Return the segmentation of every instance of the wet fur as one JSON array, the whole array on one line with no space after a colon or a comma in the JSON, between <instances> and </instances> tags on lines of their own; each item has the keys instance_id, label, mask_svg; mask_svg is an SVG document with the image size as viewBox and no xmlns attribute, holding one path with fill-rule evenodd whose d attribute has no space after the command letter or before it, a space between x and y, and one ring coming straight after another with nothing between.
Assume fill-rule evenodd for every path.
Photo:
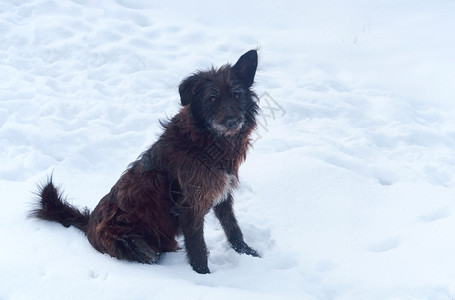
<instances>
[{"instance_id":1,"label":"wet fur","mask_svg":"<svg viewBox=\"0 0 455 300\"><path fill-rule=\"evenodd\" d=\"M38 192L39 206L30 214L34 217L59 222L67 227L72 225L85 232L91 244L99 251L121 259L146 263L157 263L161 253L177 250L176 235L183 234L189 263L197 273L209 273L207 262L208 251L203 236L204 217L212 207L219 220L233 249L238 252L258 256L257 252L246 245L234 214L232 191L238 186L238 171L250 145L250 135L257 125L255 119L257 112L256 95L251 90L257 66L257 54L254 49L243 55L234 66L228 64L216 69L198 72L185 79L178 87L183 108L171 120L162 123L164 131L156 143L131 164L117 182L91 213L86 209L81 211L69 204L54 185L51 178Z\"/></svg>"}]
</instances>

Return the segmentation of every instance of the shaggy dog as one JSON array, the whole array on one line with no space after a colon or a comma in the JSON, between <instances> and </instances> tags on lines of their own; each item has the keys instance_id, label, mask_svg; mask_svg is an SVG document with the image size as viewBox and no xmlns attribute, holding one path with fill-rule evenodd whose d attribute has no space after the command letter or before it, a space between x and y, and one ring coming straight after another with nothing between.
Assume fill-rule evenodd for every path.
<instances>
[{"instance_id":1,"label":"shaggy dog","mask_svg":"<svg viewBox=\"0 0 455 300\"><path fill-rule=\"evenodd\" d=\"M234 66L227 64L217 69L213 68L206 71L200 71L183 80L179 87L182 109L169 122L161 122L165 130L156 143L143 153L130 165L107 195L103 197L92 213L87 208L79 210L68 203L52 182L52 178L39 189L39 206L31 212L32 217L58 222L67 227L74 226L83 231L94 248L117 258L144 263L157 263L161 253L178 250L176 236L183 233L188 260L194 270L199 273L210 273L208 266L208 253L203 234L204 217L212 207L219 220L232 247L237 252L258 257L258 253L246 244L234 214L232 192L238 185L238 171L250 145L250 135L255 128L258 108L256 95L251 89L256 71L258 59L256 50L251 50L241 56Z\"/></svg>"}]
</instances>

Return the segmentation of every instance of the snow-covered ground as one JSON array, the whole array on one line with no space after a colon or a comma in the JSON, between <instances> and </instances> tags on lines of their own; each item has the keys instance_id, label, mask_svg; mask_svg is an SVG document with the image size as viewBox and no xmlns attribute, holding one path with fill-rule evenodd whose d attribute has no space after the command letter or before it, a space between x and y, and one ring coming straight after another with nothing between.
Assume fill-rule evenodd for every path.
<instances>
[{"instance_id":1,"label":"snow-covered ground","mask_svg":"<svg viewBox=\"0 0 455 300\"><path fill-rule=\"evenodd\" d=\"M252 299L455 299L455 1L238 1L190 1L186 3L142 0L0 0L0 299ZM94 250L80 231L53 223L27 219L36 185L53 172L55 181L61 183L73 204L93 208L131 161L156 140L161 131L158 120L174 115L179 108L178 83L194 70L234 61L247 50L259 47L261 56L255 87L262 99L261 125L253 148L241 171L242 186L236 195L235 209L247 242L261 253L262 259L238 255L228 246L220 225L211 213L207 218L205 235L210 252L211 275L198 275L187 265L184 251L167 254L159 265L144 265L119 261Z\"/></svg>"}]
</instances>

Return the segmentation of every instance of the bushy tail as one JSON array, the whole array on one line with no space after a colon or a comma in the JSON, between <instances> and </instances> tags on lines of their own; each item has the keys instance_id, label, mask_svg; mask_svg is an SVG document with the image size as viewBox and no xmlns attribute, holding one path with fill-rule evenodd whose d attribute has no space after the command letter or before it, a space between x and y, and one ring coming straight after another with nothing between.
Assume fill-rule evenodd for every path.
<instances>
[{"instance_id":1,"label":"bushy tail","mask_svg":"<svg viewBox=\"0 0 455 300\"><path fill-rule=\"evenodd\" d=\"M41 185L37 194L39 200L38 207L30 212L30 217L32 217L50 221L55 221L61 223L64 227L74 226L82 231L86 232L90 216L90 212L86 207L81 211L68 203L56 187L52 184L52 177L49 179L47 184Z\"/></svg>"}]
</instances>

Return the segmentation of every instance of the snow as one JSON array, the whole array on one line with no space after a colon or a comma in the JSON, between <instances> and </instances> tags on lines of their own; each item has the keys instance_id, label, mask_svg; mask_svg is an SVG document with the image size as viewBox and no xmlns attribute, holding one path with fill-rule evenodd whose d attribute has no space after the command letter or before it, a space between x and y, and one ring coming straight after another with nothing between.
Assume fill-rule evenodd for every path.
<instances>
[{"instance_id":1,"label":"snow","mask_svg":"<svg viewBox=\"0 0 455 300\"><path fill-rule=\"evenodd\" d=\"M0 249L0 299L247 299L455 299L455 85L455 3L448 1L261 1L231 1L224 3L202 0L190 3L138 0L30 0L14 1L0 0L0 231L3 245ZM261 55L255 88L262 95L260 125L252 151L241 169L241 185L236 194L235 210L247 242L261 253L260 259L235 253L227 244L224 233L213 214L207 215L205 235L210 254L211 275L200 275L191 270L183 250L165 255L159 265L144 265L119 261L94 250L80 231L53 223L27 219L37 185L52 173L73 204L93 208L130 163L157 138L161 131L158 120L174 115L179 110L178 83L193 71L236 61L241 54L258 46Z\"/></svg>"}]
</instances>

